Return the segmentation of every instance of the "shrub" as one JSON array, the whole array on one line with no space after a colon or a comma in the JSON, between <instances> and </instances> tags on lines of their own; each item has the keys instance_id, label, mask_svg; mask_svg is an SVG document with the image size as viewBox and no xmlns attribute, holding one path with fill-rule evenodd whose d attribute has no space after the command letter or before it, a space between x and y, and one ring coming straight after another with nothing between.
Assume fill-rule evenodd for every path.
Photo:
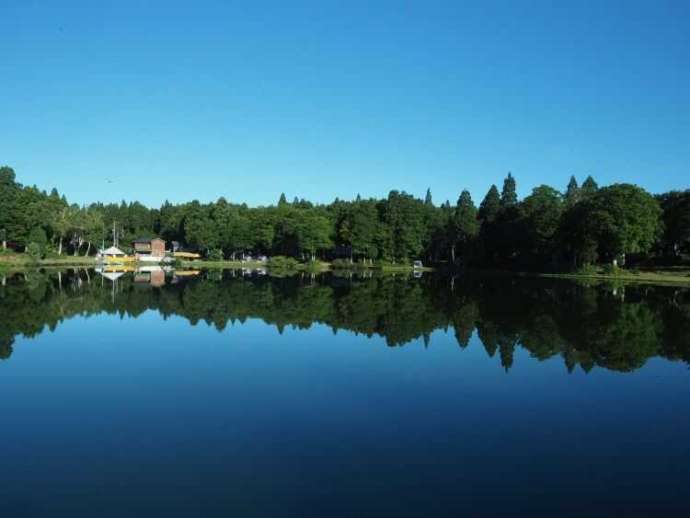
<instances>
[{"instance_id":1,"label":"shrub","mask_svg":"<svg viewBox=\"0 0 690 518\"><path fill-rule=\"evenodd\" d=\"M333 268L338 269L347 269L351 270L356 269L366 269L370 266L362 262L352 262L348 259L335 259L332 263Z\"/></svg>"},{"instance_id":2,"label":"shrub","mask_svg":"<svg viewBox=\"0 0 690 518\"><path fill-rule=\"evenodd\" d=\"M209 260L214 261L223 261L224 259L224 255L222 250L220 249L210 249L207 256Z\"/></svg>"},{"instance_id":3,"label":"shrub","mask_svg":"<svg viewBox=\"0 0 690 518\"><path fill-rule=\"evenodd\" d=\"M594 275L598 273L598 272L597 268L593 265L589 264L584 264L586 265L581 266L577 271L578 274L583 275Z\"/></svg>"},{"instance_id":4,"label":"shrub","mask_svg":"<svg viewBox=\"0 0 690 518\"><path fill-rule=\"evenodd\" d=\"M605 264L603 268L603 273L607 275L615 275L619 274L621 270L620 269L619 267L612 264Z\"/></svg>"},{"instance_id":5,"label":"shrub","mask_svg":"<svg viewBox=\"0 0 690 518\"><path fill-rule=\"evenodd\" d=\"M269 268L283 270L295 269L299 266L299 262L293 258L289 257L281 256L274 256L269 259L268 264Z\"/></svg>"},{"instance_id":6,"label":"shrub","mask_svg":"<svg viewBox=\"0 0 690 518\"><path fill-rule=\"evenodd\" d=\"M33 261L37 261L41 259L43 255L42 247L37 243L33 242L26 247L26 252Z\"/></svg>"},{"instance_id":7,"label":"shrub","mask_svg":"<svg viewBox=\"0 0 690 518\"><path fill-rule=\"evenodd\" d=\"M352 265L348 259L336 259L331 262L333 268L338 269L350 269Z\"/></svg>"}]
</instances>

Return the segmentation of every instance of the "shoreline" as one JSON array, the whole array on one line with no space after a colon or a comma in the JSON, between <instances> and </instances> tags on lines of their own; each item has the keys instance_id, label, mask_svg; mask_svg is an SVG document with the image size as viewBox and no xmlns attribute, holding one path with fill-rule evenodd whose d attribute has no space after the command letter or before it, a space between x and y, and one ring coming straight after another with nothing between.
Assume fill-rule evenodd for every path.
<instances>
[{"instance_id":1,"label":"shoreline","mask_svg":"<svg viewBox=\"0 0 690 518\"><path fill-rule=\"evenodd\" d=\"M592 281L598 281L666 285L690 286L690 265L681 267L664 267L635 270L622 269L617 273L593 272L584 273L572 272L553 273L486 269L470 269L466 272L484 275L498 275L522 277L547 278ZM438 268L431 267L415 268L405 265L381 264L368 265L356 264L351 268L334 267L331 262L319 261L313 264L299 263L286 268L272 267L266 263L255 261L242 262L229 260L216 261L193 260L189 261L182 260L177 263L180 267L206 269L223 269L262 268L279 273L290 271L321 273L331 271L375 271L387 273L437 272ZM34 261L18 255L4 256L0 255L0 272L5 273L36 268L50 268L95 267L97 263L95 257L68 257L50 258Z\"/></svg>"}]
</instances>

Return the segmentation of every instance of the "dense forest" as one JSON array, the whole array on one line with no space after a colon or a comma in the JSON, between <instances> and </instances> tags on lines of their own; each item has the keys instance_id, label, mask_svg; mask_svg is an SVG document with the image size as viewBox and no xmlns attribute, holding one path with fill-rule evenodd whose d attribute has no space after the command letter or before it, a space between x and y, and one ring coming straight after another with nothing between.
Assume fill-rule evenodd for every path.
<instances>
[{"instance_id":1,"label":"dense forest","mask_svg":"<svg viewBox=\"0 0 690 518\"><path fill-rule=\"evenodd\" d=\"M474 333L490 358L496 358L505 370L510 370L520 346L540 361L560 356L570 372L578 366L587 371L596 366L619 371L638 370L649 358L658 356L690 363L690 289L673 287L595 285L548 279L525 279L503 276L459 276L453 284L443 275L427 275L415 280L408 276L378 275L368 278L355 274L298 275L281 278L247 277L230 270L211 270L192 280L169 278L165 286L158 288L136 282L133 275L122 277L115 284L84 269L65 272L31 270L4 278L0 285L0 359L10 357L16 335L35 336L72 317L105 313L136 316L153 309L165 317L176 315L186 318L193 326L202 321L220 331L251 318L259 318L282 333L287 326L305 330L315 324L328 325L334 333L343 330L383 338L388 346L402 346L418 340L428 347L434 345L432 334L438 329L452 332L460 349L467 348Z\"/></svg>"},{"instance_id":2,"label":"dense forest","mask_svg":"<svg viewBox=\"0 0 690 518\"><path fill-rule=\"evenodd\" d=\"M3 249L9 247L36 255L93 255L103 244L110 245L113 225L123 250L136 238L158 236L215 259L233 259L243 253L290 256L302 260L341 258L353 262L401 263L419 259L426 263L499 268L556 270L575 269L588 264L632 261L679 262L690 250L690 190L670 192L654 196L638 186L623 183L600 187L590 175L580 186L573 176L563 191L546 185L537 186L526 198L518 200L515 178L509 172L500 190L493 184L477 207L468 190L463 190L454 204L448 201L436 205L429 190L423 200L393 189L385 199L336 200L329 204L315 204L300 198L289 202L283 194L275 205L253 208L221 198L212 203L190 202L176 205L166 202L159 208L149 208L138 202L81 206L69 203L55 188L50 193L18 183L13 170L3 166L0 170L0 237Z\"/></svg>"}]
</instances>

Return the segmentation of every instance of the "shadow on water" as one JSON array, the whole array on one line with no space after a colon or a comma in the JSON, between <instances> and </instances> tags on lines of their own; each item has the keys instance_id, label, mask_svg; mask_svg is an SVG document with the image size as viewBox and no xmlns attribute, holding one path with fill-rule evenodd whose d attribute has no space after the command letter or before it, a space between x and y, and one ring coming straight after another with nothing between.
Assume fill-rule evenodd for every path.
<instances>
[{"instance_id":1,"label":"shadow on water","mask_svg":"<svg viewBox=\"0 0 690 518\"><path fill-rule=\"evenodd\" d=\"M506 372L511 368L516 348L522 347L540 361L560 355L570 372L578 366L587 372L595 366L626 372L641 368L652 356L690 363L690 289L677 287L588 285L564 280L479 276L450 279L443 276L372 275L334 274L269 277L262 272L222 271L166 273L150 272L102 274L82 268L65 271L35 271L3 277L0 287L0 360L11 356L17 335L31 337L56 328L61 322L75 316L105 313L135 317L150 309L164 316L184 316L192 325L202 321L218 329L256 317L282 332L288 326L304 330L316 323L369 336L380 335L390 347L401 346L421 338L428 348L434 330L453 330L459 347L466 348L475 332L489 357L498 355Z\"/></svg>"}]
</instances>

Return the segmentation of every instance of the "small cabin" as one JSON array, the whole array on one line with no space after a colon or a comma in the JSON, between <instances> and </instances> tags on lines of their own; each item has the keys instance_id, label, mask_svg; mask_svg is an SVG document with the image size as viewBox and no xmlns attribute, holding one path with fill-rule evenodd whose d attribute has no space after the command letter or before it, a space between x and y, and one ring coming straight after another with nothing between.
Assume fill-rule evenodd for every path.
<instances>
[{"instance_id":1,"label":"small cabin","mask_svg":"<svg viewBox=\"0 0 690 518\"><path fill-rule=\"evenodd\" d=\"M151 239L138 239L133 242L133 247L135 252L138 256L165 257L165 247L166 243L164 239L157 238Z\"/></svg>"}]
</instances>

